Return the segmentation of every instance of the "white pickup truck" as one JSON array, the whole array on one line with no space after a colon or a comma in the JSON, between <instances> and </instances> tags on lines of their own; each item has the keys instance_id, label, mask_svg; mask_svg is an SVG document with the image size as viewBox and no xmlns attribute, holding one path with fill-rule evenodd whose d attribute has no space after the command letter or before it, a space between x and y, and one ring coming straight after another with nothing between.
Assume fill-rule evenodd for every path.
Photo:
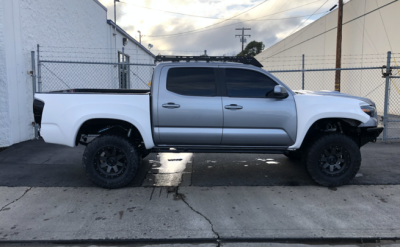
<instances>
[{"instance_id":1,"label":"white pickup truck","mask_svg":"<svg viewBox=\"0 0 400 247\"><path fill-rule=\"evenodd\" d=\"M46 142L60 144L74 147L80 144L87 146L83 156L83 165L88 178L97 185L106 188L117 188L125 186L130 183L136 174L142 158L153 152L267 153L283 154L292 159L301 159L312 179L322 186L338 186L348 183L356 174L360 167L361 161L360 147L369 142L374 142L383 129L377 126L377 115L374 103L370 99L356 97L336 92L293 91L273 75L262 69L258 62L250 59L256 66L242 62L228 62L222 58L226 62L207 61L160 62L154 70L150 90L129 90L77 89L35 94L34 107L35 120L40 126L40 134ZM165 56L161 61L169 60Z\"/></svg>"}]
</instances>

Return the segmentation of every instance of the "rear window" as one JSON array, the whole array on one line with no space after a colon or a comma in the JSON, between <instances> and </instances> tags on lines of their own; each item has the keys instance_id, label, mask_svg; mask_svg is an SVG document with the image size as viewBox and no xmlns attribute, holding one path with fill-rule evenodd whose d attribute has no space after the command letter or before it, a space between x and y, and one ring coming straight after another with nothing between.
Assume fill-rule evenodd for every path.
<instances>
[{"instance_id":1,"label":"rear window","mask_svg":"<svg viewBox=\"0 0 400 247\"><path fill-rule=\"evenodd\" d=\"M216 96L216 78L215 73L213 68L173 68L168 71L167 80L167 90L178 94L192 96Z\"/></svg>"}]
</instances>

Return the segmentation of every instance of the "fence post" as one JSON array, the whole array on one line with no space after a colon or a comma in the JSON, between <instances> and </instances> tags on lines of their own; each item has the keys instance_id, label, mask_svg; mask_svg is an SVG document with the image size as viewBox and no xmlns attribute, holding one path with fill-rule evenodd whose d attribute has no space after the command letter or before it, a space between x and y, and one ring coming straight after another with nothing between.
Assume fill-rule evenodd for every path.
<instances>
[{"instance_id":1,"label":"fence post","mask_svg":"<svg viewBox=\"0 0 400 247\"><path fill-rule=\"evenodd\" d=\"M35 52L33 51L31 51L31 59L32 75L32 84L33 98L34 98L36 91L36 79L35 62Z\"/></svg>"},{"instance_id":2,"label":"fence post","mask_svg":"<svg viewBox=\"0 0 400 247\"><path fill-rule=\"evenodd\" d=\"M123 88L126 88L125 75L125 60L124 47L122 47L122 76L121 78L122 82L121 84Z\"/></svg>"},{"instance_id":3,"label":"fence post","mask_svg":"<svg viewBox=\"0 0 400 247\"><path fill-rule=\"evenodd\" d=\"M386 78L385 92L384 107L384 126L383 137L383 141L386 142L387 138L388 119L389 98L390 84L390 79L388 75ZM387 58L386 73L388 74L390 71L391 53L391 51L388 51L387 54Z\"/></svg>"},{"instance_id":4,"label":"fence post","mask_svg":"<svg viewBox=\"0 0 400 247\"><path fill-rule=\"evenodd\" d=\"M32 75L31 73L32 79L33 102L35 100L34 95L35 97L36 89L36 79L35 62L35 52L33 51L31 51L31 59ZM35 139L38 139L38 124L34 123L34 127Z\"/></svg>"},{"instance_id":5,"label":"fence post","mask_svg":"<svg viewBox=\"0 0 400 247\"><path fill-rule=\"evenodd\" d=\"M40 47L38 43L37 45L37 78L38 90L36 91L41 92L42 92L42 86L41 75L41 71L40 54Z\"/></svg>"},{"instance_id":6,"label":"fence post","mask_svg":"<svg viewBox=\"0 0 400 247\"><path fill-rule=\"evenodd\" d=\"M304 72L305 62L305 56L303 53L302 58L302 90L304 90L305 86L304 76L305 76Z\"/></svg>"}]
</instances>

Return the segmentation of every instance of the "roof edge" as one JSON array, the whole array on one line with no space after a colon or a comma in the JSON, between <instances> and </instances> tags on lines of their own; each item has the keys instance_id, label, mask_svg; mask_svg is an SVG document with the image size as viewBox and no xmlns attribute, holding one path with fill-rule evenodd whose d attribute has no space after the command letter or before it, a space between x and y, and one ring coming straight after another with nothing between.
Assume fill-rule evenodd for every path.
<instances>
[{"instance_id":1,"label":"roof edge","mask_svg":"<svg viewBox=\"0 0 400 247\"><path fill-rule=\"evenodd\" d=\"M113 22L112 20L108 19L107 22L110 25L117 28L115 29L124 35L130 40L141 48L147 53L153 57L154 58L156 57L153 53L146 48L140 43L136 40L120 27Z\"/></svg>"},{"instance_id":2,"label":"roof edge","mask_svg":"<svg viewBox=\"0 0 400 247\"><path fill-rule=\"evenodd\" d=\"M99 5L101 7L107 12L108 10L106 7L97 0L92 0Z\"/></svg>"}]
</instances>

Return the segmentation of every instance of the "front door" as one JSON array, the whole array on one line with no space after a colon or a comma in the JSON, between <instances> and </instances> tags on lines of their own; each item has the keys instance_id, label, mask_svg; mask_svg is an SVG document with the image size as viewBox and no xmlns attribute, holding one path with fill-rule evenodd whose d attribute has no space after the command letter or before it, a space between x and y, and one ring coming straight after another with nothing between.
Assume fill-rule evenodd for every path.
<instances>
[{"instance_id":1,"label":"front door","mask_svg":"<svg viewBox=\"0 0 400 247\"><path fill-rule=\"evenodd\" d=\"M175 68L165 67L162 73L166 78L161 78L159 88L158 97L158 126L155 126L156 132L159 135L160 145L217 145L221 144L223 119L222 104L221 96L217 96L217 69L201 67L191 67Z\"/></svg>"},{"instance_id":2,"label":"front door","mask_svg":"<svg viewBox=\"0 0 400 247\"><path fill-rule=\"evenodd\" d=\"M225 68L223 73L224 83L226 87L226 96L222 98L223 103L224 121L222 145L257 146L288 146L294 144L296 137L296 131L297 121L295 103L292 95L284 99L273 98L273 92L275 85L279 85L275 81L265 74L255 70L241 69Z\"/></svg>"}]
</instances>

